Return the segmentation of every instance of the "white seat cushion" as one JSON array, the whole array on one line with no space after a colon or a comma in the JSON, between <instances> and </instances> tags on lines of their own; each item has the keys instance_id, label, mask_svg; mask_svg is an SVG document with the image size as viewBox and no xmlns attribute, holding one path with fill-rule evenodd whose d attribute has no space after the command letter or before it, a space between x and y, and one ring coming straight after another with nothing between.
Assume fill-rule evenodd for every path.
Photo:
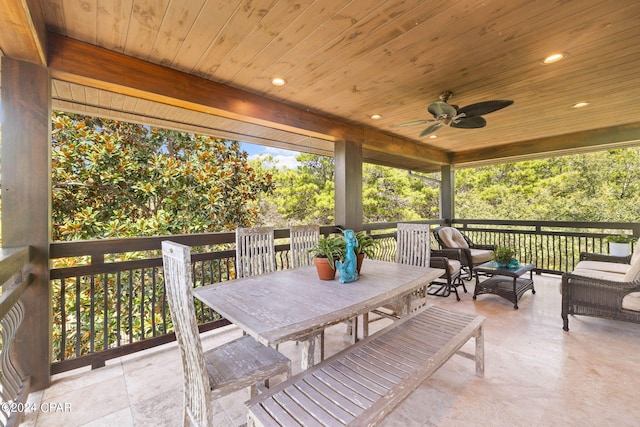
<instances>
[{"instance_id":1,"label":"white seat cushion","mask_svg":"<svg viewBox=\"0 0 640 427\"><path fill-rule=\"evenodd\" d=\"M471 256L473 264L475 265L490 261L493 258L494 252L490 250L478 249L470 249Z\"/></svg>"},{"instance_id":2,"label":"white seat cushion","mask_svg":"<svg viewBox=\"0 0 640 427\"><path fill-rule=\"evenodd\" d=\"M577 269L586 269L617 273L618 274L625 274L632 267L628 264L625 264L612 262L596 261L581 261L574 267Z\"/></svg>"},{"instance_id":3,"label":"white seat cushion","mask_svg":"<svg viewBox=\"0 0 640 427\"><path fill-rule=\"evenodd\" d=\"M456 260L453 260L449 259L448 262L448 268L450 275L454 275L455 274L461 270L461 265L460 261Z\"/></svg>"},{"instance_id":4,"label":"white seat cushion","mask_svg":"<svg viewBox=\"0 0 640 427\"><path fill-rule=\"evenodd\" d=\"M604 280L613 281L623 282L625 277L624 274L609 272L598 270L594 270L583 268L577 268L572 271L572 274L598 279Z\"/></svg>"},{"instance_id":5,"label":"white seat cushion","mask_svg":"<svg viewBox=\"0 0 640 427\"><path fill-rule=\"evenodd\" d=\"M640 292L631 292L624 297L622 301L622 308L627 310L640 311Z\"/></svg>"}]
</instances>

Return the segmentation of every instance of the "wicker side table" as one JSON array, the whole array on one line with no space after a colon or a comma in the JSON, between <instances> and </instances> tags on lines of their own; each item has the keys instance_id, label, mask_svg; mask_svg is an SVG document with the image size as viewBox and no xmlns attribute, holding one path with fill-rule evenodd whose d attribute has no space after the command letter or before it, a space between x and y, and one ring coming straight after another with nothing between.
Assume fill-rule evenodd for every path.
<instances>
[{"instance_id":1,"label":"wicker side table","mask_svg":"<svg viewBox=\"0 0 640 427\"><path fill-rule=\"evenodd\" d=\"M492 261L480 265L473 268L476 278L476 284L473 297L474 301L478 295L485 294L495 294L504 298L514 303L514 309L518 309L518 301L526 291L530 290L535 294L533 279L534 264L519 265L517 268L511 268L501 267L496 263ZM481 273L489 278L481 282L477 273ZM529 272L529 277L520 277L527 272Z\"/></svg>"}]
</instances>

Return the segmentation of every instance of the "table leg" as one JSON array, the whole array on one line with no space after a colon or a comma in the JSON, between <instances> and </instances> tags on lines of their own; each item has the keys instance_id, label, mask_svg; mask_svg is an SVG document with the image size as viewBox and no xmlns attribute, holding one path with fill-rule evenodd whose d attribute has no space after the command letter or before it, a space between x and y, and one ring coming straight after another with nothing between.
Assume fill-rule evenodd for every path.
<instances>
[{"instance_id":1,"label":"table leg","mask_svg":"<svg viewBox=\"0 0 640 427\"><path fill-rule=\"evenodd\" d=\"M485 365L484 360L484 336L483 325L481 325L478 330L475 337L475 347L476 375L482 377L484 376L484 369Z\"/></svg>"},{"instance_id":2,"label":"table leg","mask_svg":"<svg viewBox=\"0 0 640 427\"><path fill-rule=\"evenodd\" d=\"M398 313L400 318L404 317L410 313L411 309L411 294L407 294L402 297L400 307L401 307L401 311L402 312Z\"/></svg>"},{"instance_id":3,"label":"table leg","mask_svg":"<svg viewBox=\"0 0 640 427\"><path fill-rule=\"evenodd\" d=\"M534 287L533 278L533 270L531 270L530 273L530 279L532 283L531 284L532 293L535 294L536 292Z\"/></svg>"},{"instance_id":4,"label":"table leg","mask_svg":"<svg viewBox=\"0 0 640 427\"><path fill-rule=\"evenodd\" d=\"M476 300L477 298L477 292L479 288L479 274L476 273L476 284L474 289L474 293L472 297L473 300Z\"/></svg>"},{"instance_id":5,"label":"table leg","mask_svg":"<svg viewBox=\"0 0 640 427\"><path fill-rule=\"evenodd\" d=\"M518 309L518 303L517 305L518 298L517 289L516 291L517 283L517 277L514 277L513 280L513 289L514 305L514 309Z\"/></svg>"},{"instance_id":6,"label":"table leg","mask_svg":"<svg viewBox=\"0 0 640 427\"><path fill-rule=\"evenodd\" d=\"M351 334L350 336L351 344L355 344L358 340L358 322L359 324L358 316L355 316L355 317L348 321L350 322Z\"/></svg>"},{"instance_id":7,"label":"table leg","mask_svg":"<svg viewBox=\"0 0 640 427\"><path fill-rule=\"evenodd\" d=\"M301 349L301 368L303 371L311 367L315 364L314 360L315 352L315 342L318 334L314 334L306 337L300 341Z\"/></svg>"},{"instance_id":8,"label":"table leg","mask_svg":"<svg viewBox=\"0 0 640 427\"><path fill-rule=\"evenodd\" d=\"M362 317L363 318L362 323L363 321L363 338L364 338L368 337L369 333L368 327L369 321L369 313L364 313Z\"/></svg>"}]
</instances>

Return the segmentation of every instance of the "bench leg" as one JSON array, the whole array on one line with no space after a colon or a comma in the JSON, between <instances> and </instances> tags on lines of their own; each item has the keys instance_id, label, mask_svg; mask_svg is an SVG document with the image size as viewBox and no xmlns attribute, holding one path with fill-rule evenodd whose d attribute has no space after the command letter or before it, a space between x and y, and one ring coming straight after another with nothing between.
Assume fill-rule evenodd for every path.
<instances>
[{"instance_id":1,"label":"bench leg","mask_svg":"<svg viewBox=\"0 0 640 427\"><path fill-rule=\"evenodd\" d=\"M478 329L478 330L475 336L475 347L476 356L475 354L476 366L476 375L482 377L484 376L484 339L483 324Z\"/></svg>"}]
</instances>

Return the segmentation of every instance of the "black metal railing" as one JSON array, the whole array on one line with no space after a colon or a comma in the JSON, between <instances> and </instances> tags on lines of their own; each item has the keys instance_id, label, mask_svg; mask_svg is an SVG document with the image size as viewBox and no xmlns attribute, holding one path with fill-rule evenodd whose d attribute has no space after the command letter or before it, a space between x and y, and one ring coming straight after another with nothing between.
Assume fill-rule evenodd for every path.
<instances>
[{"instance_id":1,"label":"black metal railing","mask_svg":"<svg viewBox=\"0 0 640 427\"><path fill-rule=\"evenodd\" d=\"M0 253L0 283L2 287L0 298L0 420L1 426L16 426L20 424L24 415L29 391L30 375L20 363L20 358L13 350L13 345L16 339L21 332L20 327L25 316L25 310L22 301L22 296L31 282L31 259L30 248L24 247L22 248L2 249Z\"/></svg>"},{"instance_id":2,"label":"black metal railing","mask_svg":"<svg viewBox=\"0 0 640 427\"><path fill-rule=\"evenodd\" d=\"M235 232L190 235L53 243L49 249L54 266L50 272L53 300L53 361L51 370L53 374L88 365L95 367L104 366L106 360L169 342L175 339L164 291L161 251L161 241L169 239L192 247L192 272L195 287L226 281L235 278ZM229 324L218 314L195 299L196 312L201 332ZM288 229L276 230L276 269L290 268L288 236ZM325 235L336 231L336 227L328 226L320 230Z\"/></svg>"},{"instance_id":3,"label":"black metal railing","mask_svg":"<svg viewBox=\"0 0 640 427\"><path fill-rule=\"evenodd\" d=\"M577 263L581 252L602 253L608 253L607 237L624 233L635 238L631 250L640 236L640 223L605 223L550 221L471 220L461 219L452 221L452 225L464 233L476 243L510 247L516 250L519 261L523 263L531 263L536 265L536 271L557 274L572 271Z\"/></svg>"},{"instance_id":4,"label":"black metal railing","mask_svg":"<svg viewBox=\"0 0 640 427\"><path fill-rule=\"evenodd\" d=\"M54 356L51 372L56 373L86 365L101 366L109 359L174 340L170 317L164 294L160 245L162 240L170 239L192 247L194 286L227 281L235 277L235 233L211 233L204 234L77 242L60 242L51 245L51 257L54 262L66 265L53 268L50 273L53 290L54 326L53 344ZM535 263L538 272L560 273L572 270L581 251L606 252L605 237L623 232L638 237L640 233L639 224L468 220L456 220L451 223L477 242L512 247L517 250L520 262ZM363 229L379 242L375 254L376 259L395 261L395 247L396 223L366 224ZM227 325L227 321L212 310L196 301L196 308L201 330L207 330ZM288 229L278 229L276 233L277 269L289 268ZM335 226L325 226L320 230L325 235L337 231ZM417 221L430 224L432 228L445 223L440 220Z\"/></svg>"}]
</instances>

